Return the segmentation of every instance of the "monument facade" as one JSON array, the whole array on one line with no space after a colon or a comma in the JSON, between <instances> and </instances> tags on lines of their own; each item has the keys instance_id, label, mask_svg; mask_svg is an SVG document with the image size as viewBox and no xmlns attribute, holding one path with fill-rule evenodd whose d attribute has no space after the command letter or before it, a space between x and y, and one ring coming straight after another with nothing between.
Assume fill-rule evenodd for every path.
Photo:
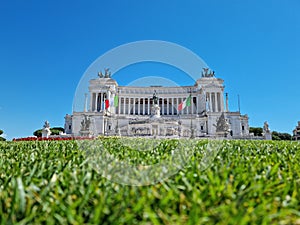
<instances>
[{"instance_id":1,"label":"monument facade","mask_svg":"<svg viewBox=\"0 0 300 225\"><path fill-rule=\"evenodd\" d=\"M298 141L299 139L300 141L300 121L298 121L298 123L294 130L293 131L293 138Z\"/></svg>"},{"instance_id":2,"label":"monument facade","mask_svg":"<svg viewBox=\"0 0 300 225\"><path fill-rule=\"evenodd\" d=\"M105 70L105 74L99 73L98 77L89 81L89 92L86 96L84 109L80 112L74 112L70 115L65 115L65 133L75 135L94 135L92 136L105 135L140 136L167 136L190 137L217 137L221 134L226 137L241 138L249 136L248 115L242 115L239 111L230 112L228 108L228 96L226 93L226 108L224 108L224 80L215 77L215 73L207 68L204 68L202 74L197 81L189 86L175 86L171 87L159 86L140 87L138 86L120 86L111 76L109 70Z\"/></svg>"}]
</instances>

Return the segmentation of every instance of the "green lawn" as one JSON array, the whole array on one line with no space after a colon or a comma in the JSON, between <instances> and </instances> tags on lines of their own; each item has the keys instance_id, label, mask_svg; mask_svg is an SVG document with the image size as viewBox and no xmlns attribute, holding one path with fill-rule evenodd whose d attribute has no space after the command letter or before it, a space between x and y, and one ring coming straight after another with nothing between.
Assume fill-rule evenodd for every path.
<instances>
[{"instance_id":1,"label":"green lawn","mask_svg":"<svg viewBox=\"0 0 300 225\"><path fill-rule=\"evenodd\" d=\"M202 171L200 162L204 155L207 141L199 141L187 161L185 167L166 180L155 185L143 186L133 186L114 183L101 176L92 164L87 161L86 152L78 147L78 141L29 141L27 142L0 142L0 224L123 224L244 224L300 224L300 145L296 142L270 141L223 141L221 149L208 169ZM168 159L175 141L167 141L153 152L142 152L122 146L115 138L103 139L103 146L121 160L127 158L131 164L146 165L156 163L163 159Z\"/></svg>"}]
</instances>

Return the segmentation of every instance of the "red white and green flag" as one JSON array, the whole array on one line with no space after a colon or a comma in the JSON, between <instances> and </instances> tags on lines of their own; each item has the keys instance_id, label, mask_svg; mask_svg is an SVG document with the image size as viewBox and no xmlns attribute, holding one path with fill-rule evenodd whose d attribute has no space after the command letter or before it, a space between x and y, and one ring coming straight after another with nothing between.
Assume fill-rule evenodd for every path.
<instances>
[{"instance_id":1,"label":"red white and green flag","mask_svg":"<svg viewBox=\"0 0 300 225\"><path fill-rule=\"evenodd\" d=\"M109 100L107 98L105 101L105 109L108 109L109 107Z\"/></svg>"},{"instance_id":2,"label":"red white and green flag","mask_svg":"<svg viewBox=\"0 0 300 225\"><path fill-rule=\"evenodd\" d=\"M191 95L190 95L184 100L186 101L181 102L178 106L178 110L180 111L184 109L186 107L191 105Z\"/></svg>"},{"instance_id":3,"label":"red white and green flag","mask_svg":"<svg viewBox=\"0 0 300 225\"><path fill-rule=\"evenodd\" d=\"M114 107L118 107L119 100L119 96L117 95L115 95L113 101L113 103Z\"/></svg>"},{"instance_id":4,"label":"red white and green flag","mask_svg":"<svg viewBox=\"0 0 300 225\"><path fill-rule=\"evenodd\" d=\"M119 99L117 95L115 95L115 96L110 98L109 101L109 105L106 106L106 110L108 107L114 107L112 106L117 107L118 105L118 103Z\"/></svg>"}]
</instances>

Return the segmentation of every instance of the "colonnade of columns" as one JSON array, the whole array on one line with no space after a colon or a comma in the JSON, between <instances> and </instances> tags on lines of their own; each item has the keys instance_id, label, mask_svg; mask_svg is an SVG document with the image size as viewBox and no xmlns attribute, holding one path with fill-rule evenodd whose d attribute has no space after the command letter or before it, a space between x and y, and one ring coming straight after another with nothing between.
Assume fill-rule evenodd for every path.
<instances>
[{"instance_id":1,"label":"colonnade of columns","mask_svg":"<svg viewBox=\"0 0 300 225\"><path fill-rule=\"evenodd\" d=\"M138 115L151 115L151 108L153 105L152 97L131 97L119 96L118 106L115 112L119 114ZM167 115L190 114L194 114L201 113L199 107L196 107L199 100L197 96L192 96L191 101L191 106L186 107L182 111L178 112L178 105L185 100L185 97L160 97L158 103L161 109L161 115ZM214 112L220 112L224 110L224 106L223 97L221 92L206 92L206 100L209 104L209 111ZM106 93L91 93L90 102L90 110L93 112L98 112L102 110L104 101L108 97Z\"/></svg>"},{"instance_id":2,"label":"colonnade of columns","mask_svg":"<svg viewBox=\"0 0 300 225\"><path fill-rule=\"evenodd\" d=\"M206 92L206 101L208 101L209 105L209 110L212 112L220 112L224 110L224 106L223 97L221 93L219 92Z\"/></svg>"},{"instance_id":3,"label":"colonnade of columns","mask_svg":"<svg viewBox=\"0 0 300 225\"><path fill-rule=\"evenodd\" d=\"M90 110L93 112L98 112L102 110L103 109L103 105L105 100L107 96L106 93L91 93L90 102Z\"/></svg>"},{"instance_id":4,"label":"colonnade of columns","mask_svg":"<svg viewBox=\"0 0 300 225\"><path fill-rule=\"evenodd\" d=\"M119 97L119 104L117 108L116 106L116 113L120 114L137 115L150 115L151 113L151 107L153 106L153 102L152 97L121 97L123 96ZM191 106L186 107L182 111L178 112L178 105L185 100L185 97L175 97L177 98L161 97L159 99L158 104L161 110L161 115L167 115L190 114L195 114L199 113L197 108L196 105L197 97L193 96L191 100Z\"/></svg>"}]
</instances>

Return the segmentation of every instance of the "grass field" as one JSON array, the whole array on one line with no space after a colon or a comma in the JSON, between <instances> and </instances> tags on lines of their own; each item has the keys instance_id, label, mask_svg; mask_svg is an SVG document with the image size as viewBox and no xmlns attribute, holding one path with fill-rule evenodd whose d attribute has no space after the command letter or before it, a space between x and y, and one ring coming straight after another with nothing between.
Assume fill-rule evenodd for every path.
<instances>
[{"instance_id":1,"label":"grass field","mask_svg":"<svg viewBox=\"0 0 300 225\"><path fill-rule=\"evenodd\" d=\"M78 148L78 141L28 141L26 142L0 142L0 224L142 224L271 224L300 224L300 145L296 142L270 141L224 141L221 148L210 167L203 171L199 168L199 161L202 159L207 141L200 141L185 167L166 180L155 185L143 186L131 186L114 183L101 176L86 159L85 151ZM155 163L162 158L167 158L170 153L169 143L150 154L140 152L136 153L116 144L115 139L104 139L104 146L113 146L108 150L121 158L130 158L132 163L144 164Z\"/></svg>"}]
</instances>

